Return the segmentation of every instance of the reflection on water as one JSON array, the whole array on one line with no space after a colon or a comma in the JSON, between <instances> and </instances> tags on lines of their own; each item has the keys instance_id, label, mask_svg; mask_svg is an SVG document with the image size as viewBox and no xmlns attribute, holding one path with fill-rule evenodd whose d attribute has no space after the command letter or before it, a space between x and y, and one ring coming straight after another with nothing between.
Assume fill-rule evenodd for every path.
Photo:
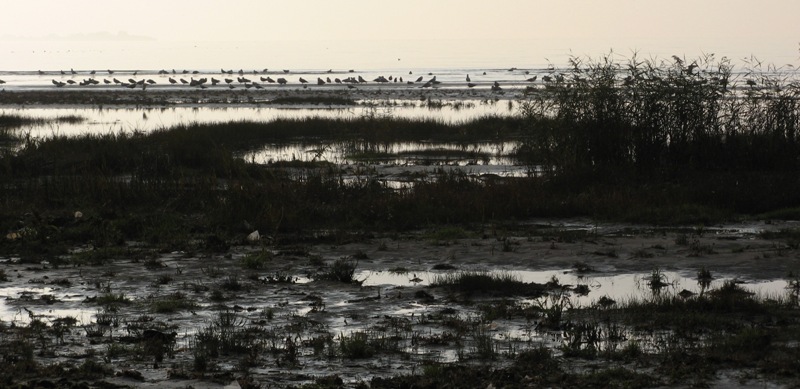
<instances>
[{"instance_id":1,"label":"reflection on water","mask_svg":"<svg viewBox=\"0 0 800 389\"><path fill-rule=\"evenodd\" d=\"M599 273L579 274L571 270L531 271L527 270L491 271L487 274L511 274L522 282L543 284L556 280L562 285L572 286L587 285L590 293L583 295L573 293L570 298L575 306L587 307L596 303L598 299L605 296L616 301L624 301L649 295L651 291L648 281L649 273L637 273L606 275ZM365 271L356 274L358 279L363 279L365 286L428 286L440 276L448 272L431 271L406 273L396 273L385 271ZM667 294L676 294L684 290L699 294L702 288L694 274L671 271L663 271L663 280L666 285L662 293ZM787 280L761 280L742 284L744 288L761 296L775 296L786 294ZM732 277L720 277L712 280L706 290L718 288L728 281L736 279Z\"/></svg>"},{"instance_id":2,"label":"reflection on water","mask_svg":"<svg viewBox=\"0 0 800 389\"><path fill-rule=\"evenodd\" d=\"M294 106L280 105L209 107L211 106L190 106L151 108L12 108L0 109L0 115L9 114L46 119L73 115L83 117L86 121L74 124L61 123L38 125L20 129L34 137L48 136L53 134L64 135L99 134L136 131L145 132L191 123L219 123L239 121L267 122L279 119L299 119L312 117L346 119L363 117L375 114L375 110L379 109L379 114L398 118L439 120L447 122L467 121L481 117L507 115L516 113L513 107L510 111L507 103L499 104L492 102L471 101L463 105L446 104L439 108L429 108L421 105L425 103L410 102L394 105L385 105L379 108L365 105L347 106L320 106L298 105Z\"/></svg>"}]
</instances>

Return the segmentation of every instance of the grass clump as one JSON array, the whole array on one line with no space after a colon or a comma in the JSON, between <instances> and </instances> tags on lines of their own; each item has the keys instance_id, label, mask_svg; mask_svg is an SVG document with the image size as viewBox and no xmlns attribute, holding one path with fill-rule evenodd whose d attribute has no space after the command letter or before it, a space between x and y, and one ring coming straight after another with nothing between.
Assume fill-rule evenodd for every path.
<instances>
[{"instance_id":1,"label":"grass clump","mask_svg":"<svg viewBox=\"0 0 800 389\"><path fill-rule=\"evenodd\" d=\"M544 294L546 290L546 286L539 284L522 282L519 278L512 273L508 272L468 271L458 271L460 272L450 273L439 275L434 275L430 285L433 287L444 287L454 291L466 294L482 293L505 296L519 295L526 296L540 296Z\"/></svg>"},{"instance_id":2,"label":"grass clump","mask_svg":"<svg viewBox=\"0 0 800 389\"><path fill-rule=\"evenodd\" d=\"M170 295L152 300L150 303L150 308L153 313L168 314L180 311L189 310L189 311L197 309L197 304L186 296L178 291Z\"/></svg>"},{"instance_id":3,"label":"grass clump","mask_svg":"<svg viewBox=\"0 0 800 389\"><path fill-rule=\"evenodd\" d=\"M246 269L253 270L262 270L268 268L268 267L274 256L272 252L266 251L262 251L257 253L251 253L244 256L240 261L242 267Z\"/></svg>"},{"instance_id":4,"label":"grass clump","mask_svg":"<svg viewBox=\"0 0 800 389\"><path fill-rule=\"evenodd\" d=\"M358 261L354 259L342 258L336 260L323 271L316 274L315 278L321 280L337 281L344 283L358 283L362 282L355 278L355 271L358 264Z\"/></svg>"}]
</instances>

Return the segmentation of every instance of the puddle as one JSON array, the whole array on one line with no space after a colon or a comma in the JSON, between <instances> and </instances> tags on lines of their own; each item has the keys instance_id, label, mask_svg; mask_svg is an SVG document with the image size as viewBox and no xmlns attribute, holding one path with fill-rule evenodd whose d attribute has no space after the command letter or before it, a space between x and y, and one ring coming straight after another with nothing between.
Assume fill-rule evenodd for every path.
<instances>
[{"instance_id":1,"label":"puddle","mask_svg":"<svg viewBox=\"0 0 800 389\"><path fill-rule=\"evenodd\" d=\"M573 304L579 307L586 307L594 305L600 297L607 297L617 301L623 301L635 298L647 297L653 293L647 281L651 273L615 274L606 275L596 272L580 274L571 269L541 271L517 270L490 270L486 274L510 275L523 282L543 284L556 280L561 284L573 288L578 285L587 285L589 293L583 296L574 292L569 295ZM361 271L356 274L356 278L364 281L364 286L395 287L428 286L439 276L453 273L453 271L397 273L386 271ZM718 276L704 290L715 289L723 285L726 281L735 280L742 282L741 287L760 296L774 296L786 294L788 283L784 280L763 280L747 282L739 278L727 276ZM666 285L659 291L663 295L676 294L684 290L698 294L704 289L697 280L697 274L669 271L664 271L662 280ZM407 314L415 310L402 310L397 312Z\"/></svg>"}]
</instances>

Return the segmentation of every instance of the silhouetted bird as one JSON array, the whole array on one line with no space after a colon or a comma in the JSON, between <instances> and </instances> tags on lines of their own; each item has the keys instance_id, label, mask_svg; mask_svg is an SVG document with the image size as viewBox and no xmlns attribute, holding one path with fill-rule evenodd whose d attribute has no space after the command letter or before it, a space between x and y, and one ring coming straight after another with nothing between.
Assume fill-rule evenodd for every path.
<instances>
[{"instance_id":1,"label":"silhouetted bird","mask_svg":"<svg viewBox=\"0 0 800 389\"><path fill-rule=\"evenodd\" d=\"M471 80L468 74L466 76L466 81L468 82L472 81Z\"/></svg>"},{"instance_id":2,"label":"silhouetted bird","mask_svg":"<svg viewBox=\"0 0 800 389\"><path fill-rule=\"evenodd\" d=\"M168 77L169 82L172 84L176 84L177 82L174 78L170 77L169 79Z\"/></svg>"}]
</instances>

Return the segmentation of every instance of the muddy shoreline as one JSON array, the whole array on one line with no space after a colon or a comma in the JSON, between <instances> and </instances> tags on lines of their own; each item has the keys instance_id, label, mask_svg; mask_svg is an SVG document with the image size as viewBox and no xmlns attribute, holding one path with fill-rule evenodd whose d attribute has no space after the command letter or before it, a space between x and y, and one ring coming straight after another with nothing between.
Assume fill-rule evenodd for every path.
<instances>
[{"instance_id":1,"label":"muddy shoreline","mask_svg":"<svg viewBox=\"0 0 800 389\"><path fill-rule=\"evenodd\" d=\"M32 327L31 322L47 323L32 340L33 359L41 365L84 366L91 360L108 367L97 376L105 382L126 387L220 387L226 385L280 387L332 381L331 387L357 387L371 381L374 387L385 387L383 379L420 373L425 366L472 365L507 368L515 355L542 347L557 347L564 341L556 331L541 327L544 319L524 304L517 307L528 314L520 315L510 313L487 319L486 307L524 298L478 293L470 297L414 279L474 270L555 271L565 276L579 272L588 279L624 274L646 274L654 269L692 273L708 268L717 278L738 278L744 285L782 278L800 267L800 253L778 240L762 238L764 232L796 227L794 222L760 222L712 227L663 228L595 223L585 220L538 220L512 230L489 226L461 237L440 230L386 235L356 235L331 239L319 234L304 236L269 236L232 247L224 252L187 251L159 253L130 241L124 249L109 251L89 246L75 248L67 263L21 263L11 255L2 258L3 330L6 337ZM204 333L222 336L226 331L242 338L227 349L198 359ZM318 276L334 263L345 259L356 264L356 283L327 281ZM384 346L385 350L348 351L343 345L361 336ZM497 354L491 358L482 354L478 339L493 339ZM394 274L406 282L381 284L380 274ZM464 339L448 338L459 332L453 325L466 325ZM147 333L167 338L168 347L149 339ZM76 320L71 326L55 327L60 319L72 317ZM647 288L633 289L631 295L648 296ZM724 375L706 382L724 385ZM582 371L579 363L570 374Z\"/></svg>"}]
</instances>

